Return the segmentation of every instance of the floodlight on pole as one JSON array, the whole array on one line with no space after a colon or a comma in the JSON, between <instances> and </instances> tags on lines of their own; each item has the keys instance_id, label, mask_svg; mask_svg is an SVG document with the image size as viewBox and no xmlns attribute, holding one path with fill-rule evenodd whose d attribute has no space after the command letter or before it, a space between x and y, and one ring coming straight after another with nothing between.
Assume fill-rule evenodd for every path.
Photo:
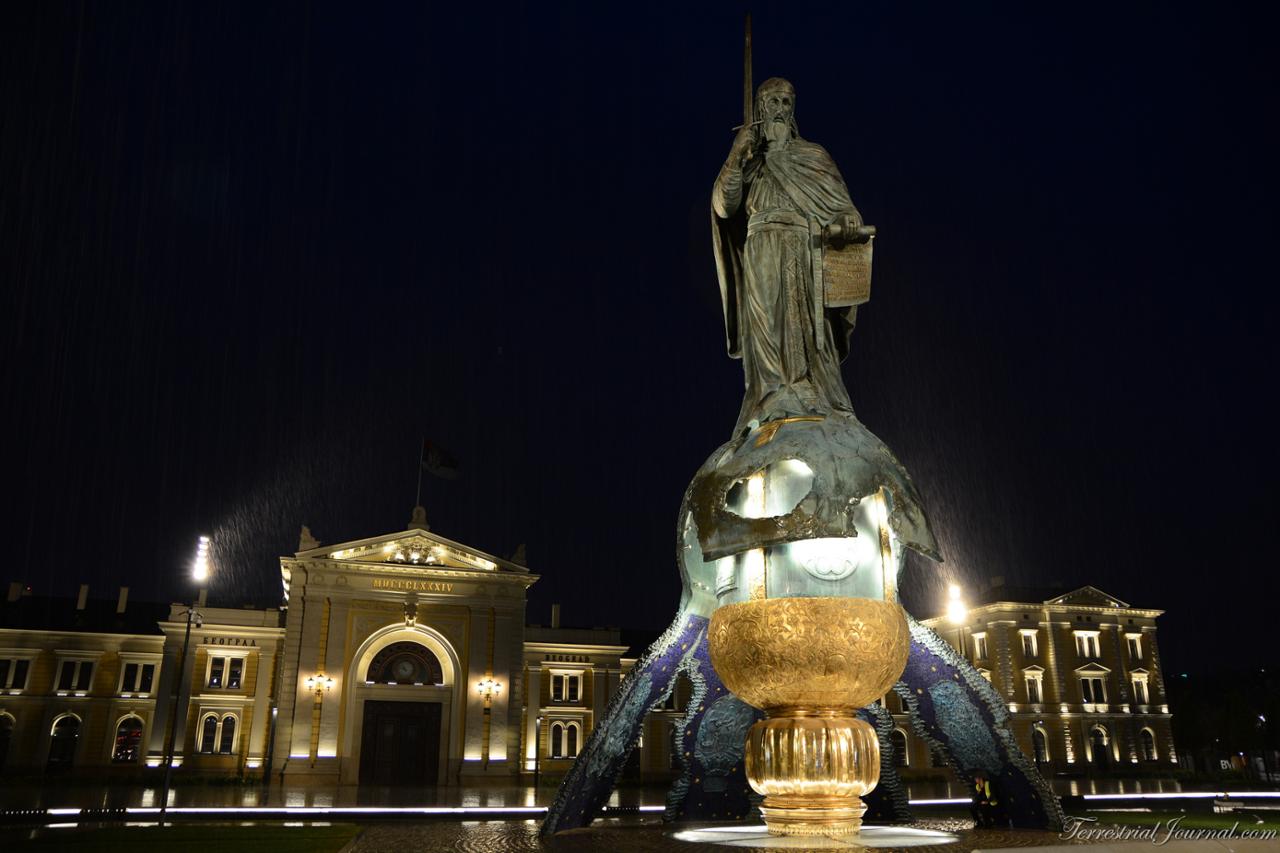
<instances>
[{"instance_id":1,"label":"floodlight on pole","mask_svg":"<svg viewBox=\"0 0 1280 853\"><path fill-rule=\"evenodd\" d=\"M202 583L206 582L209 576L209 563L210 537L201 535L198 540L197 550L193 568L193 578L198 583Z\"/></svg>"},{"instance_id":2,"label":"floodlight on pole","mask_svg":"<svg viewBox=\"0 0 1280 853\"><path fill-rule=\"evenodd\" d=\"M968 610L962 598L962 592L960 587L955 584L951 584L949 588L949 598L947 606L947 616L949 621L954 625L960 625L967 621L968 614Z\"/></svg>"}]
</instances>

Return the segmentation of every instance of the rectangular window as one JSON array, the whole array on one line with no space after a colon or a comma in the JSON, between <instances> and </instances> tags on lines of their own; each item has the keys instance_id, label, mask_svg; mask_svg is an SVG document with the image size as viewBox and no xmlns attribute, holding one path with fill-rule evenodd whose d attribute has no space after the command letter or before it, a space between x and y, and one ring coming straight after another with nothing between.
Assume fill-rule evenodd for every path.
<instances>
[{"instance_id":1,"label":"rectangular window","mask_svg":"<svg viewBox=\"0 0 1280 853\"><path fill-rule=\"evenodd\" d=\"M90 690L94 665L94 661L80 660L64 660L60 666L56 690L61 691L71 691L86 692Z\"/></svg>"},{"instance_id":2,"label":"rectangular window","mask_svg":"<svg viewBox=\"0 0 1280 853\"><path fill-rule=\"evenodd\" d=\"M1078 656L1083 658L1096 659L1100 657L1099 633L1095 632L1076 632L1075 634Z\"/></svg>"},{"instance_id":3,"label":"rectangular window","mask_svg":"<svg viewBox=\"0 0 1280 853\"><path fill-rule=\"evenodd\" d=\"M1105 704L1107 700L1105 692L1103 678L1088 677L1080 679L1083 702L1087 704Z\"/></svg>"},{"instance_id":4,"label":"rectangular window","mask_svg":"<svg viewBox=\"0 0 1280 853\"><path fill-rule=\"evenodd\" d=\"M57 686L57 690L71 690L74 683L77 662L73 661L64 661L61 666Z\"/></svg>"},{"instance_id":5,"label":"rectangular window","mask_svg":"<svg viewBox=\"0 0 1280 853\"><path fill-rule=\"evenodd\" d=\"M1022 639L1022 644L1024 657L1033 658L1038 656L1038 650L1037 635L1035 631L1023 631L1021 635Z\"/></svg>"},{"instance_id":6,"label":"rectangular window","mask_svg":"<svg viewBox=\"0 0 1280 853\"><path fill-rule=\"evenodd\" d=\"M240 658L233 658L229 660L227 680L227 689L241 689L244 659Z\"/></svg>"},{"instance_id":7,"label":"rectangular window","mask_svg":"<svg viewBox=\"0 0 1280 853\"><path fill-rule=\"evenodd\" d=\"M1128 635L1127 640L1130 660L1139 662L1142 658L1141 637L1138 635Z\"/></svg>"},{"instance_id":8,"label":"rectangular window","mask_svg":"<svg viewBox=\"0 0 1280 853\"><path fill-rule=\"evenodd\" d=\"M150 694L154 679L155 665L148 663L129 662L125 664L122 674L120 689L120 693L129 693Z\"/></svg>"},{"instance_id":9,"label":"rectangular window","mask_svg":"<svg viewBox=\"0 0 1280 853\"><path fill-rule=\"evenodd\" d=\"M575 703L580 701L581 691L581 674L573 674L557 673L552 675L552 700L558 702L568 702Z\"/></svg>"},{"instance_id":10,"label":"rectangular window","mask_svg":"<svg viewBox=\"0 0 1280 853\"><path fill-rule=\"evenodd\" d=\"M215 657L211 659L210 668L210 672L207 686L211 688L219 688L223 686L223 682L227 659L222 657Z\"/></svg>"},{"instance_id":11,"label":"rectangular window","mask_svg":"<svg viewBox=\"0 0 1280 853\"><path fill-rule=\"evenodd\" d=\"M1141 679L1135 679L1133 682L1133 688L1135 703L1140 705L1144 705L1148 704L1149 700L1146 681Z\"/></svg>"},{"instance_id":12,"label":"rectangular window","mask_svg":"<svg viewBox=\"0 0 1280 853\"><path fill-rule=\"evenodd\" d=\"M1041 682L1040 678L1028 677L1026 683L1028 697L1028 701L1033 704L1040 704L1042 701L1041 688Z\"/></svg>"},{"instance_id":13,"label":"rectangular window","mask_svg":"<svg viewBox=\"0 0 1280 853\"><path fill-rule=\"evenodd\" d=\"M985 633L973 634L973 640L974 656L975 660L987 660L987 638Z\"/></svg>"}]
</instances>

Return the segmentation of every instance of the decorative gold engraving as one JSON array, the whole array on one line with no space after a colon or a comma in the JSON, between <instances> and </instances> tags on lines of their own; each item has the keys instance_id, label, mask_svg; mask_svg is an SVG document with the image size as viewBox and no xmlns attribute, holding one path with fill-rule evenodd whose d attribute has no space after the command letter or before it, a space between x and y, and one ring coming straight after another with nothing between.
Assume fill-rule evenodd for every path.
<instances>
[{"instance_id":1,"label":"decorative gold engraving","mask_svg":"<svg viewBox=\"0 0 1280 853\"><path fill-rule=\"evenodd\" d=\"M795 416L767 422L758 428L755 443L756 447L764 446L772 440L777 432L784 424L798 422L821 422L826 418L818 416Z\"/></svg>"},{"instance_id":2,"label":"decorative gold engraving","mask_svg":"<svg viewBox=\"0 0 1280 853\"><path fill-rule=\"evenodd\" d=\"M770 598L720 606L712 615L708 643L714 667L728 689L744 701L765 711L796 707L856 710L881 697L899 679L907 661L910 635L901 607L895 603L870 599L817 597L813 598Z\"/></svg>"},{"instance_id":3,"label":"decorative gold engraving","mask_svg":"<svg viewBox=\"0 0 1280 853\"><path fill-rule=\"evenodd\" d=\"M769 717L751 727L746 746L746 772L752 788L766 797L760 809L771 834L836 837L858 833L866 807L859 798L874 789L879 777L879 749L874 729L852 715L884 694L901 675L908 657L910 634L901 606L893 602L858 598L775 598L723 605L711 614L709 649L713 665L726 686L742 700L765 710Z\"/></svg>"}]
</instances>

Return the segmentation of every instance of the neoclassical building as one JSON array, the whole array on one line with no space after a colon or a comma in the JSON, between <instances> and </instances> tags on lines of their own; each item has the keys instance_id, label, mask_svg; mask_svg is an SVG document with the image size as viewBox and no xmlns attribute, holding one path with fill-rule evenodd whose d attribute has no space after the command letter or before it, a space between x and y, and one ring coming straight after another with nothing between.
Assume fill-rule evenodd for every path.
<instances>
[{"instance_id":1,"label":"neoclassical building","mask_svg":"<svg viewBox=\"0 0 1280 853\"><path fill-rule=\"evenodd\" d=\"M967 657L1007 701L1019 746L1048 774L1100 776L1138 772L1164 775L1178 766L1156 632L1156 620L1164 611L1135 607L1091 585L1064 594L1046 595L999 586L985 593L984 602L969 609L963 623L956 624L941 616L923 621ZM909 769L933 768L939 764L926 744L915 735L896 695L889 697L889 706L898 724L894 737Z\"/></svg>"},{"instance_id":2,"label":"neoclassical building","mask_svg":"<svg viewBox=\"0 0 1280 853\"><path fill-rule=\"evenodd\" d=\"M304 528L297 553L281 558L282 606L264 609L211 607L198 602L186 657L182 657L188 608L129 602L127 588L111 601L90 600L86 586L75 601L33 598L23 584L12 584L0 610L0 774L76 773L124 775L162 766L172 734L176 778L202 776L312 780L333 784L439 786L485 777L512 779L564 774L642 649L624 642L618 629L561 628L555 606L550 626L526 625L526 591L539 579L517 558L502 559L433 533L420 506L405 529L354 541L323 545ZM1154 624L1161 611L1136 608L1091 586L1044 599L997 590L957 625L940 618L925 621L969 658L1008 701L1019 744L1049 772L1091 775L1172 769L1177 764ZM626 774L631 778L670 778L676 771L672 741L693 690L684 680L668 702L650 713ZM890 693L905 776L940 770Z\"/></svg>"}]
</instances>

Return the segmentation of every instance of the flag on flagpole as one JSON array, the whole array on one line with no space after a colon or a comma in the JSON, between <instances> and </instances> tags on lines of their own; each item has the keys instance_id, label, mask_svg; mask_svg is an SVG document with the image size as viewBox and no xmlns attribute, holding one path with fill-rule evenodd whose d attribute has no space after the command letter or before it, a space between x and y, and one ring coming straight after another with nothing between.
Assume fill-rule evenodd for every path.
<instances>
[{"instance_id":1,"label":"flag on flagpole","mask_svg":"<svg viewBox=\"0 0 1280 853\"><path fill-rule=\"evenodd\" d=\"M459 468L456 458L431 442L424 439L421 453L420 462L422 469L435 476L445 479L456 479L459 475Z\"/></svg>"}]
</instances>

